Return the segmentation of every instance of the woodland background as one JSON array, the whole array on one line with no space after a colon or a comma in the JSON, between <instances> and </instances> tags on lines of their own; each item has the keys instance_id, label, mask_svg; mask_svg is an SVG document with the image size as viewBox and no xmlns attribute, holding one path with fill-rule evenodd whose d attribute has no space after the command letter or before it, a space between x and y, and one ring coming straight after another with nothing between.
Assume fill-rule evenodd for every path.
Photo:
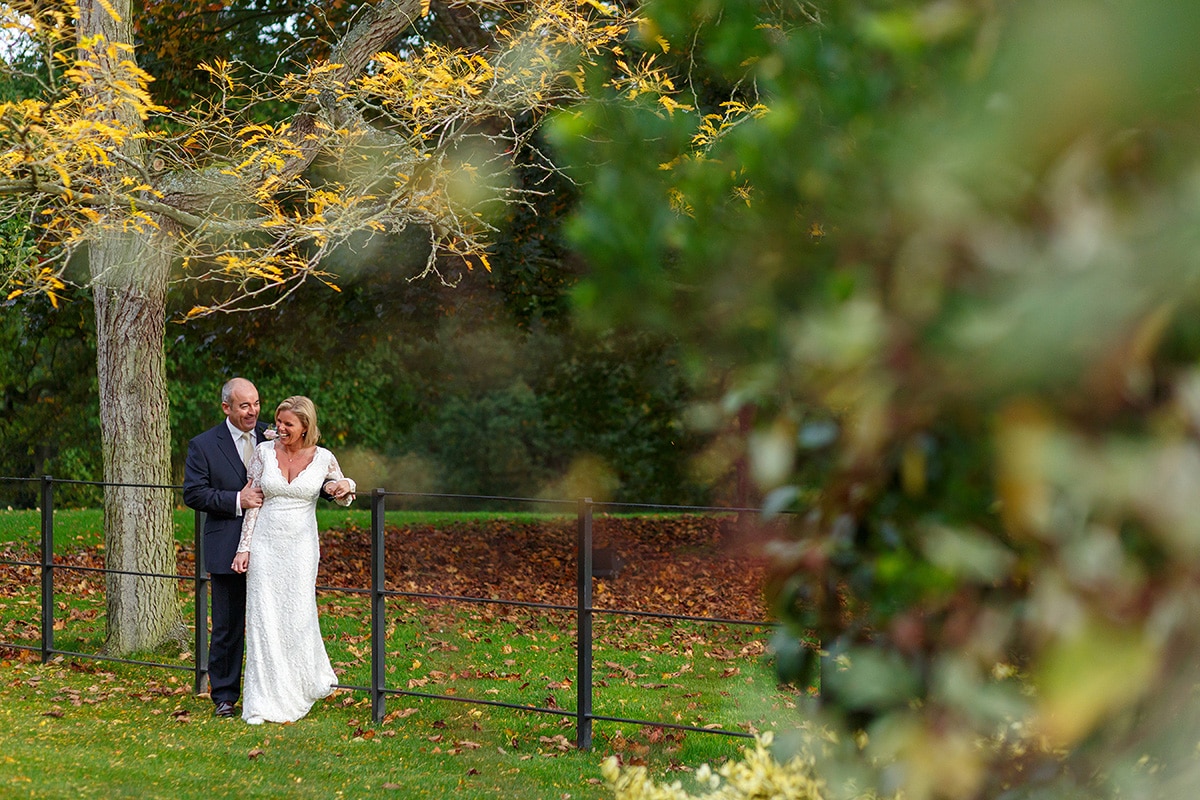
<instances>
[{"instance_id":1,"label":"woodland background","mask_svg":"<svg viewBox=\"0 0 1200 800\"><path fill-rule=\"evenodd\" d=\"M565 292L574 280L569 261L554 251L554 231L527 230L528 241L511 242L490 272L464 272L456 289L431 281L409 282L407 266L425 261L403 245L345 256L348 278L337 293L324 286L307 287L277 309L255 314L224 315L172 325L167 342L174 473L179 483L188 439L220 420L219 388L230 377L241 374L255 381L263 401L263 418L269 420L275 404L290 394L308 394L317 403L324 441L366 485L397 491L571 497L571 485L562 483L579 455L588 454L609 499L671 503L707 502L721 483L693 470L704 443L681 422L693 394L671 338L644 334L594 334L573 332L567 321ZM4 386L0 422L0 475L102 481L91 304L84 300L55 307L43 299L9 303L0 315L0 386ZM36 489L0 485L0 503L25 508L36 502ZM62 487L65 504L99 504L98 489ZM193 299L176 298L185 309Z\"/></svg>"},{"instance_id":2,"label":"woodland background","mask_svg":"<svg viewBox=\"0 0 1200 800\"><path fill-rule=\"evenodd\" d=\"M535 191L531 204L506 204L488 252L490 270L466 259L438 256L438 278L413 279L424 269L431 245L423 230L359 236L325 260L321 269L336 276L337 290L312 280L269 311L186 320L189 309L219 302L224 287L202 281L176 282L168 297L166 348L173 475L180 482L187 439L220 420L218 387L232 375L245 375L258 384L266 420L278 401L291 394L309 394L318 405L326 443L369 485L379 483L396 490L519 495L587 492L606 499L688 503L710 500L734 458L727 447L702 467L695 458L706 445L682 423L686 407L705 378L699 368L685 369L673 335L607 325L581 330L570 321L570 293L585 273L584 261L563 241L562 220L575 208L579 186L565 175L534 166L547 144L540 132L524 145L509 181ZM0 300L0 474L102 480L93 312L87 291L64 290L58 301L27 295ZM334 33L345 30L370 4L335 2L318 7L286 2L167 0L145 4L134 18L139 63L152 78L151 95L165 106L203 105L216 91L210 76L196 65L235 62L247 70L277 71L299 52L319 59ZM434 3L391 48L400 53L440 48L486 49L504 4ZM10 220L5 226L9 266L28 256L20 220ZM23 486L2 486L0 503L29 507L36 494ZM61 502L98 505L99 489L70 488ZM87 286L86 250L62 277ZM31 88L18 80L0 86L0 97L20 97ZM534 131L532 117L515 123Z\"/></svg>"}]
</instances>

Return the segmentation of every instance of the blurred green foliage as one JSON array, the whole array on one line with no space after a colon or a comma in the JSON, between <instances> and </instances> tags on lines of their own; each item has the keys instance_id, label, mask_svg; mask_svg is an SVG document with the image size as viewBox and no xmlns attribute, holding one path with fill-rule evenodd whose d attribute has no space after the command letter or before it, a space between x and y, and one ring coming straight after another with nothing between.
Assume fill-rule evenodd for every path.
<instances>
[{"instance_id":1,"label":"blurred green foliage","mask_svg":"<svg viewBox=\"0 0 1200 800\"><path fill-rule=\"evenodd\" d=\"M56 310L45 297L15 304L0 309L0 474L10 477L37 478L45 474L70 477L79 480L101 480L101 462L93 331L86 299L64 303ZM0 484L0 505L35 506L39 496L38 483ZM65 504L100 503L100 493L86 487L62 487L60 498Z\"/></svg>"},{"instance_id":2,"label":"blurred green foliage","mask_svg":"<svg viewBox=\"0 0 1200 800\"><path fill-rule=\"evenodd\" d=\"M584 321L672 332L685 344L680 358L727 395L718 410L695 415L714 430L752 414L747 440L752 473L769 507L797 511L791 539L777 543L772 595L791 632L774 643L782 678L802 680L820 671L825 719L859 738L826 768L844 780L907 797L1185 796L1196 783L1197 557L1200 553L1200 343L1195 334L1200 268L1195 251L1200 55L1188 44L1200 31L1200 6L1180 0L985 3L966 0L806 3L652 0L638 41L622 57L673 64L676 92L670 105L649 94L611 94L560 115L551 138L584 190L568 231L591 268L573 294ZM822 641L820 652L802 646L806 634Z\"/></svg>"},{"instance_id":3,"label":"blurred green foliage","mask_svg":"<svg viewBox=\"0 0 1200 800\"><path fill-rule=\"evenodd\" d=\"M45 474L69 475L78 480L100 480L99 423L94 401L97 391L92 317L86 299L74 298L56 308L48 297L39 297L27 302L0 299L0 475L22 478L39 478ZM9 220L0 227L0 262L24 262L37 258L34 243L19 223ZM0 486L0 504L35 505L40 491L36 483L19 482ZM69 487L62 497L67 502L100 502L99 493L87 487Z\"/></svg>"},{"instance_id":4,"label":"blurred green foliage","mask_svg":"<svg viewBox=\"0 0 1200 800\"><path fill-rule=\"evenodd\" d=\"M680 420L691 398L670 338L576 333L547 310L562 302L529 297L522 280L468 272L456 288L406 280L391 263L405 243L400 240L359 255L337 293L322 286L300 291L284 305L266 312L212 317L169 327L167 343L174 479L180 483L188 439L220 421L219 389L228 378L241 374L255 381L263 402L262 419L271 421L275 405L290 394L308 394L318 406L323 442L364 485L398 491L609 499L673 503L706 501L709 489L688 468L704 441L683 431ZM0 372L4 377L4 414L0 419L0 476L102 480L90 303L81 296L53 310L48 301L14 302L0 314ZM37 503L37 484L0 484L0 504L30 507ZM64 507L96 504L100 495L94 487L58 487L57 503ZM175 303L187 308L195 287L177 287ZM542 272L553 272L556 262L539 266ZM531 308L522 318L511 309Z\"/></svg>"}]
</instances>

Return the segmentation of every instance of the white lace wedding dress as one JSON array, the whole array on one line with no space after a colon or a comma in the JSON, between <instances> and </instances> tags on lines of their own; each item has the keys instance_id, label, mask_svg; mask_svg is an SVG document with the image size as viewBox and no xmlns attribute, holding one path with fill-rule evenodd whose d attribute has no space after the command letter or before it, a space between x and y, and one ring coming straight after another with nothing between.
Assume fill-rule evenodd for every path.
<instances>
[{"instance_id":1,"label":"white lace wedding dress","mask_svg":"<svg viewBox=\"0 0 1200 800\"><path fill-rule=\"evenodd\" d=\"M315 507L321 488L327 481L344 479L333 453L319 446L311 462L290 484L279 467L273 442L264 442L257 447L249 469L250 478L263 489L264 501L260 509L247 509L238 551L251 553L247 573L246 644L242 719L251 724L295 721L306 715L315 701L329 695L337 681L326 652L319 627L315 594L319 552ZM340 504L349 505L350 497Z\"/></svg>"}]
</instances>

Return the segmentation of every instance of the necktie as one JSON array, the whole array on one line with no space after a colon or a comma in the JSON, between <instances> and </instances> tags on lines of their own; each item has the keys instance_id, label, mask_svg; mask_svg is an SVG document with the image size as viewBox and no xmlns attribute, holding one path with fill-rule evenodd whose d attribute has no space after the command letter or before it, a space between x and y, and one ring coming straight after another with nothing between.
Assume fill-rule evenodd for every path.
<instances>
[{"instance_id":1,"label":"necktie","mask_svg":"<svg viewBox=\"0 0 1200 800\"><path fill-rule=\"evenodd\" d=\"M244 464L248 469L253 455L254 446L250 432L243 432L241 436L241 441L242 459Z\"/></svg>"}]
</instances>

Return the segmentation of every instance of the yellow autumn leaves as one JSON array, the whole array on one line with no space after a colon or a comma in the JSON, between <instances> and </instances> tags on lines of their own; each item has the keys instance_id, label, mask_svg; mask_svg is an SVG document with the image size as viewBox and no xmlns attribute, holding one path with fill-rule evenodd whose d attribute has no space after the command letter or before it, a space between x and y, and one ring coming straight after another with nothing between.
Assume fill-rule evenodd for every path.
<instances>
[{"instance_id":1,"label":"yellow autumn leaves","mask_svg":"<svg viewBox=\"0 0 1200 800\"><path fill-rule=\"evenodd\" d=\"M53 69L32 95L0 103L0 218L26 221L42 253L62 253L46 276L9 271L0 286L21 293L57 291L69 253L87 241L114 231L170 236L178 261L202 280L231 283L229 309L264 286L320 276L319 258L354 232L399 231L413 224L429 229L434 247L426 273L440 274L441 258L490 269L487 251L492 229L482 209L519 201L504 169L546 113L581 99L587 64L616 53L620 66L613 84L629 98L651 94L664 115L691 108L676 98L674 79L649 56L626 64L621 46L640 21L619 5L591 0L546 0L530 4L494 4L494 10L511 15L494 26L492 48L474 53L426 42L419 50L377 54L364 74L348 76L340 63L322 61L276 78L244 74L241 65L219 60L196 65L211 76L214 93L183 109L156 105L149 74L139 67L133 45L94 35L76 38L77 7L65 3L48 12L37 3L6 4L0 26L30 45ZM733 117L762 111L729 108L721 119L705 119L701 147L733 124ZM305 169L319 153L323 173L316 181Z\"/></svg>"}]
</instances>

